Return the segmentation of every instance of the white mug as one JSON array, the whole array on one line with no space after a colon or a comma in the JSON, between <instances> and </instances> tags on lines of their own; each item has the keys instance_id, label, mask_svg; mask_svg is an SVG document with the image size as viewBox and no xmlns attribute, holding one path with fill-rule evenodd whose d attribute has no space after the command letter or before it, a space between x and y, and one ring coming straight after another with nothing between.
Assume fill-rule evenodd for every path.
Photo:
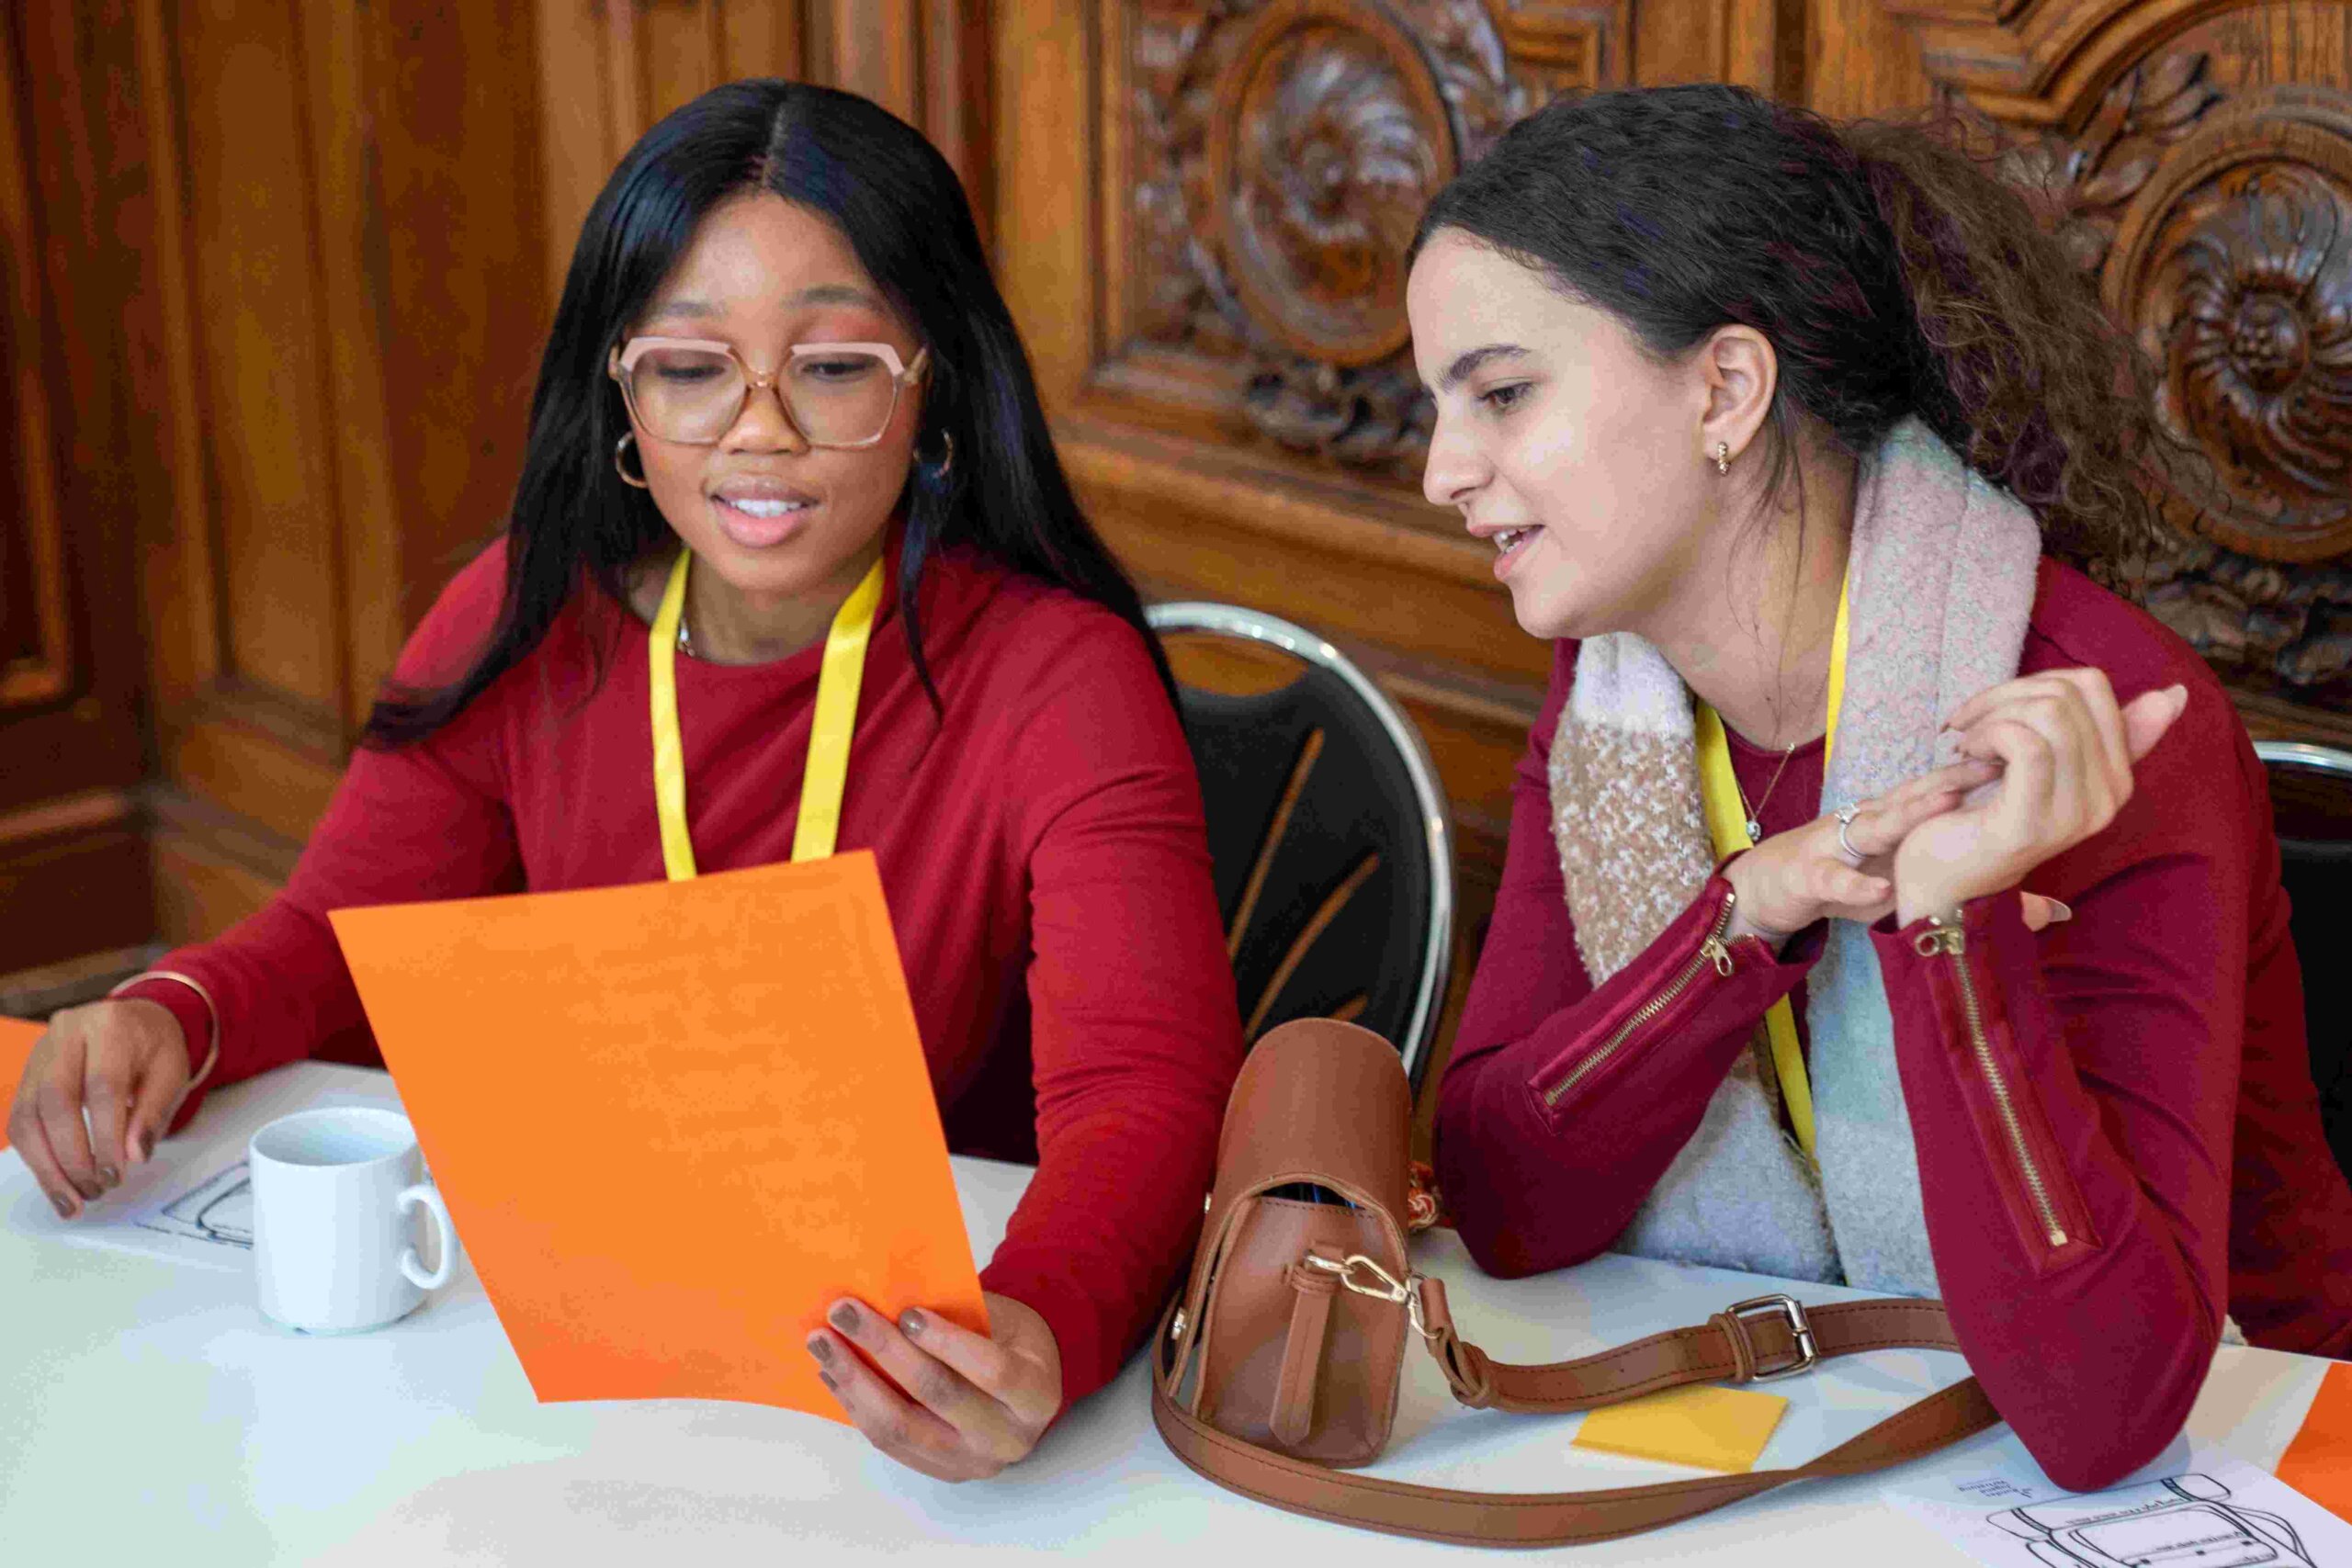
<instances>
[{"instance_id":1,"label":"white mug","mask_svg":"<svg viewBox=\"0 0 2352 1568\"><path fill-rule=\"evenodd\" d=\"M447 1282L458 1253L450 1216L436 1189L424 1182L421 1152L409 1120L392 1111L363 1108L332 1108L299 1112L272 1121L254 1135L248 1150L254 1214L254 1254L260 1308L271 1320L308 1333L351 1333L381 1326L413 1312L428 1291ZM413 1245L412 1210L421 1205L432 1214L437 1230L439 1267L428 1274Z\"/></svg>"}]
</instances>

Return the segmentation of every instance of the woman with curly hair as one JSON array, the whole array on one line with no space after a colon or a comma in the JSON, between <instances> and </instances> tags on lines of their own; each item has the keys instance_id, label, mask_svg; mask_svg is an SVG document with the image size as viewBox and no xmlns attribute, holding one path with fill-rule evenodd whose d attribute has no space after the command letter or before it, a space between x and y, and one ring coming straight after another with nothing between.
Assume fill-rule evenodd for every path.
<instances>
[{"instance_id":1,"label":"woman with curly hair","mask_svg":"<svg viewBox=\"0 0 2352 1568\"><path fill-rule=\"evenodd\" d=\"M1493 543L1521 626L1556 643L1552 684L1520 772L1507 871L1437 1115L1438 1171L1475 1258L1498 1274L1558 1269L1607 1248L1943 1299L1982 1385L2055 1481L2096 1488L2155 1456L2183 1425L2231 1313L2257 1343L2337 1355L2352 1348L2352 1196L2322 1142L2263 776L2224 694L2188 648L2080 569L2129 552L2153 524L2140 477L2154 450L2132 350L2019 198L1921 130L1836 126L1733 87L1696 86L1566 99L1527 119L1435 199L1418 239L1408 294L1418 366L1438 403L1425 490Z\"/></svg>"}]
</instances>

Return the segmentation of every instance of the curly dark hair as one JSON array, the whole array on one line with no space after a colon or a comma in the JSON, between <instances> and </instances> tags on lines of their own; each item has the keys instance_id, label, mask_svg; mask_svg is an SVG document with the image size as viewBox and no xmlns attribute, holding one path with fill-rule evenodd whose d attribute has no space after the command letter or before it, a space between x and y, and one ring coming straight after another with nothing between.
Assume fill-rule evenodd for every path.
<instances>
[{"instance_id":1,"label":"curly dark hair","mask_svg":"<svg viewBox=\"0 0 2352 1568\"><path fill-rule=\"evenodd\" d=\"M1459 231L1544 272L1568 295L1620 318L1652 355L1673 357L1730 322L1754 327L1773 344L1781 367L1773 409L1772 494L1791 472L1798 417L1810 418L1845 455L1868 455L1905 416L1917 415L1986 478L2003 486L2038 515L2050 553L2111 576L2112 563L2136 555L2157 525L2153 502L2138 479L2156 450L2146 373L2135 348L2019 193L2001 182L1951 122L1837 124L1737 86L1703 85L1565 96L1520 122L1431 201L1415 240L1415 251L1439 230Z\"/></svg>"}]
</instances>

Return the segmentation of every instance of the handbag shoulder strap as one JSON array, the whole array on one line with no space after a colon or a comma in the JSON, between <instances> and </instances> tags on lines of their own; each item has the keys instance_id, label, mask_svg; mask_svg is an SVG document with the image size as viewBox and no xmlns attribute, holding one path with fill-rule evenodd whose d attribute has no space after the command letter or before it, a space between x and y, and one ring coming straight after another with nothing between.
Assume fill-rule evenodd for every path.
<instances>
[{"instance_id":1,"label":"handbag shoulder strap","mask_svg":"<svg viewBox=\"0 0 2352 1568\"><path fill-rule=\"evenodd\" d=\"M1487 1494L1382 1480L1336 1471L1234 1438L1185 1411L1174 1397L1182 1362L1164 1320L1154 1348L1154 1421L1172 1452L1205 1478L1280 1508L1389 1532L1467 1544L1536 1546L1593 1541L1656 1529L1794 1482L1868 1472L1929 1453L1997 1424L2000 1418L1973 1377L1922 1399L1803 1466L1612 1489L1552 1494ZM1460 1402L1523 1413L1589 1410L1694 1382L1767 1381L1809 1370L1824 1359L1888 1348L1959 1348L1941 1305L1933 1301L1876 1300L1808 1308L1784 1295L1741 1303L1698 1325L1670 1330L1594 1356L1537 1367L1497 1363L1455 1333L1439 1280L1358 1282L1348 1287L1404 1303Z\"/></svg>"}]
</instances>

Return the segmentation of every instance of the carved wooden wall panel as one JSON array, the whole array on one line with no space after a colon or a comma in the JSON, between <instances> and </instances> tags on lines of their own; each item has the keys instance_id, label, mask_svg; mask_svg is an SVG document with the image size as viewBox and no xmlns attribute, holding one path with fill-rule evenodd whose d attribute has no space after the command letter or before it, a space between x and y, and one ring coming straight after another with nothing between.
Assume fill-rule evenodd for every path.
<instances>
[{"instance_id":1,"label":"carved wooden wall panel","mask_svg":"<svg viewBox=\"0 0 2352 1568\"><path fill-rule=\"evenodd\" d=\"M1148 405L1175 426L1219 439L1250 431L1272 446L1398 484L1417 484L1428 419L1406 351L1402 255L1422 205L1510 124L1560 88L1621 78L1628 35L1627 6L1523 4L1492 10L1476 0L1268 0L1263 5L1155 4L1106 8L1107 86L1109 156L1103 165L1106 340L1091 377L1095 387Z\"/></svg>"},{"instance_id":2,"label":"carved wooden wall panel","mask_svg":"<svg viewBox=\"0 0 2352 1568\"><path fill-rule=\"evenodd\" d=\"M2352 311L2352 10L2336 0L509 0L480 5L101 0L15 10L0 32L0 338L18 376L0 438L0 872L152 821L165 931L212 930L266 894L322 805L376 682L424 603L503 511L542 332L582 213L624 148L658 116L720 79L777 73L865 91L926 130L966 177L1033 355L1073 474L1097 520L1153 592L1249 603L1318 628L1359 657L1423 725L1459 812L1467 942L1499 867L1513 767L1544 682L1547 649L1517 631L1485 551L1418 495L1427 423L1404 353L1398 253L1425 197L1515 118L1566 85L1724 78L1852 116L1962 100L2003 128L2019 174L2055 190L2080 257L2165 368L2162 413L2193 468L2174 496L2179 542L2142 567L2155 607L2225 670L2258 728L2352 738L2352 477L2345 337ZM156 786L136 795L140 662L122 658L141 637Z\"/></svg>"},{"instance_id":3,"label":"carved wooden wall panel","mask_svg":"<svg viewBox=\"0 0 2352 1568\"><path fill-rule=\"evenodd\" d=\"M1996 25L1932 0L1903 0L1930 73L2014 140L2013 172L2056 199L2070 245L2156 368L2155 406L2170 448L2161 486L2176 536L2137 570L2152 609L2199 649L2231 684L2258 732L2352 740L2352 8L2337 4L2143 6L2030 5Z\"/></svg>"},{"instance_id":4,"label":"carved wooden wall panel","mask_svg":"<svg viewBox=\"0 0 2352 1568\"><path fill-rule=\"evenodd\" d=\"M1043 377L1070 468L1095 519L1154 595L1222 599L1282 614L1334 638L1371 670L1423 728L1455 806L1463 866L1463 978L1501 864L1513 770L1543 689L1548 649L1518 631L1484 548L1419 495L1429 422L1407 351L1401 254L1426 198L1514 120L1563 87L1633 79L1635 17L1630 0L1592 4L1462 0L1052 0L997 24L998 102L1023 107L1001 117L997 141L999 267ZM1747 5L1693 6L1710 40L1698 72L1716 69Z\"/></svg>"},{"instance_id":5,"label":"carved wooden wall panel","mask_svg":"<svg viewBox=\"0 0 2352 1568\"><path fill-rule=\"evenodd\" d=\"M1404 352L1398 257L1427 194L1561 85L1734 80L1843 116L1909 112L1963 93L2021 150L2016 171L2067 187L2085 259L2167 368L2165 417L2183 443L2215 457L2208 488L2180 498L2181 544L2143 569L2158 612L2195 637L2236 684L2256 726L2314 734L2338 728L2352 612L2340 561L2351 416L2336 341L2352 317L2341 257L2352 254L2339 92L2346 85L2344 5L2233 6L2222 0L1649 0L1583 6L1463 0L1043 0L996 30L998 100L1023 104L998 132L1000 263L1057 415L1065 453L1096 518L1154 592L1251 604L1322 630L1372 667L1428 731L1461 826L1465 930L1474 941L1500 860L1512 771L1543 687L1548 649L1518 632L1484 553L1417 493L1429 420Z\"/></svg>"}]
</instances>

